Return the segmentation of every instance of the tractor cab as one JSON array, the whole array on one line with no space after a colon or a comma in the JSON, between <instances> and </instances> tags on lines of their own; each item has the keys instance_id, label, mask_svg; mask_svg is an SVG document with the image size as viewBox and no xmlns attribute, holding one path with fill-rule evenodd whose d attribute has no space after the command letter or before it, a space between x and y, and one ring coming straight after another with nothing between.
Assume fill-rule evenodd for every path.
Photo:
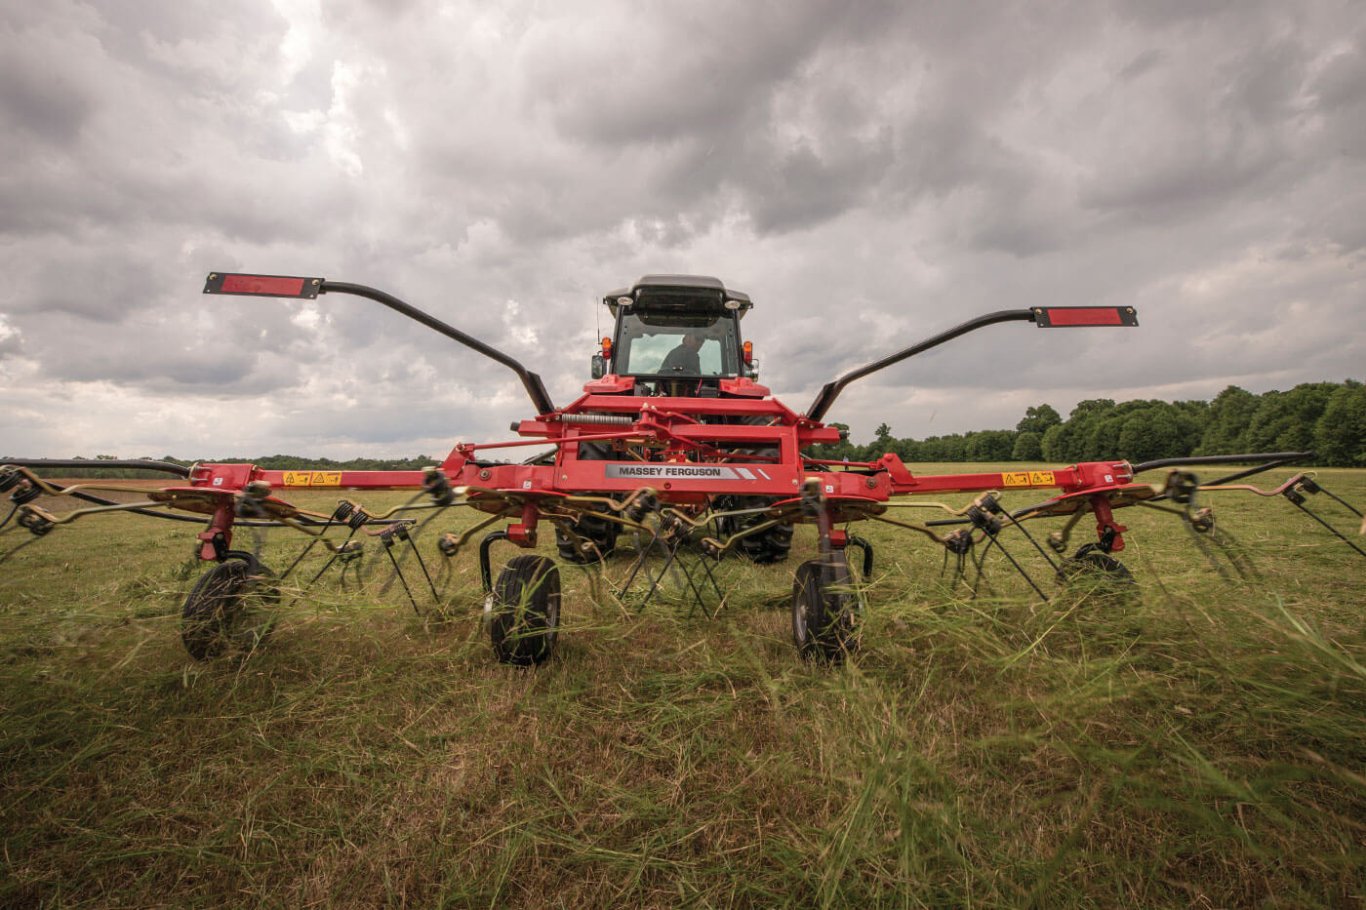
<instances>
[{"instance_id":1,"label":"tractor cab","mask_svg":"<svg viewBox=\"0 0 1366 910\"><path fill-rule=\"evenodd\" d=\"M753 305L747 294L729 290L718 279L698 276L652 275L641 278L634 286L609 293L603 300L615 320L613 336L602 339L602 352L593 358L593 376L596 380L607 374L634 378L636 393L690 397L717 397L723 381L754 377L751 346L741 341L740 320Z\"/></svg>"}]
</instances>

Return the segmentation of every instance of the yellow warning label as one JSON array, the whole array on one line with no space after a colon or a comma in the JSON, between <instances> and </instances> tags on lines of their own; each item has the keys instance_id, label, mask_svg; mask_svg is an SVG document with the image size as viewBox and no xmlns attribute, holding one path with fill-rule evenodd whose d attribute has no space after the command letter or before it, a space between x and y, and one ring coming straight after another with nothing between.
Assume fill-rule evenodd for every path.
<instances>
[{"instance_id":1,"label":"yellow warning label","mask_svg":"<svg viewBox=\"0 0 1366 910\"><path fill-rule=\"evenodd\" d=\"M288 487L306 487L310 486L329 487L336 487L341 485L341 472L303 471L285 471L283 475L284 479L284 485Z\"/></svg>"},{"instance_id":2,"label":"yellow warning label","mask_svg":"<svg viewBox=\"0 0 1366 910\"><path fill-rule=\"evenodd\" d=\"M1055 484L1054 472L1048 471L1042 472L1030 472L1029 477L1029 483L1036 486L1051 485Z\"/></svg>"},{"instance_id":3,"label":"yellow warning label","mask_svg":"<svg viewBox=\"0 0 1366 910\"><path fill-rule=\"evenodd\" d=\"M1029 472L1011 472L1002 474L1002 484L1007 487L1028 486L1030 483L1030 476Z\"/></svg>"}]
</instances>

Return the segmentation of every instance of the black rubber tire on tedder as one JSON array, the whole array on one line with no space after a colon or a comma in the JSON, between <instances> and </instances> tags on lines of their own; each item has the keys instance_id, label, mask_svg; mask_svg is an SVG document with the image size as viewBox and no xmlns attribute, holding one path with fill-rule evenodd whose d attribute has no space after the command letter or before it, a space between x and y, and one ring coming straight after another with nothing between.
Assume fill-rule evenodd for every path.
<instances>
[{"instance_id":1,"label":"black rubber tire on tedder","mask_svg":"<svg viewBox=\"0 0 1366 910\"><path fill-rule=\"evenodd\" d=\"M185 600L182 611L181 640L190 656L197 660L207 660L231 651L252 651L268 637L274 625L273 606L279 601L280 591L270 582L274 575L264 566L241 559L230 559L215 566L203 574Z\"/></svg>"},{"instance_id":2,"label":"black rubber tire on tedder","mask_svg":"<svg viewBox=\"0 0 1366 910\"><path fill-rule=\"evenodd\" d=\"M1138 585L1129 569L1095 542L1080 546L1072 556L1062 561L1058 571L1062 580L1072 587L1084 589L1086 593L1096 595L1103 599L1125 601L1137 594Z\"/></svg>"},{"instance_id":3,"label":"black rubber tire on tedder","mask_svg":"<svg viewBox=\"0 0 1366 910\"><path fill-rule=\"evenodd\" d=\"M542 663L550 657L557 641L561 596L559 569L552 560L543 556L523 555L512 558L500 574L494 587L490 624L490 636L494 652L500 662L518 666L528 666Z\"/></svg>"},{"instance_id":4,"label":"black rubber tire on tedder","mask_svg":"<svg viewBox=\"0 0 1366 910\"><path fill-rule=\"evenodd\" d=\"M828 581L823 578L821 560L815 559L802 563L795 573L792 596L792 618L794 642L804 657L840 662L859 647L861 596L854 586L845 555L842 551L834 551L830 557Z\"/></svg>"},{"instance_id":5,"label":"black rubber tire on tedder","mask_svg":"<svg viewBox=\"0 0 1366 910\"><path fill-rule=\"evenodd\" d=\"M1129 569L1095 543L1083 544L1071 557L1062 562L1061 571L1064 576L1071 577L1087 573L1099 573L1115 584L1137 584Z\"/></svg>"}]
</instances>

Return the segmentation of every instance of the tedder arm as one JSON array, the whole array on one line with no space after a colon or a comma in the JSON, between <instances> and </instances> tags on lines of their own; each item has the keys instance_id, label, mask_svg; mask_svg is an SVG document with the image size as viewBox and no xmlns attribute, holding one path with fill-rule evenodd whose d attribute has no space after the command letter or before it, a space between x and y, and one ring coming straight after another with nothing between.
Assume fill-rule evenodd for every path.
<instances>
[{"instance_id":1,"label":"tedder arm","mask_svg":"<svg viewBox=\"0 0 1366 910\"><path fill-rule=\"evenodd\" d=\"M307 277L278 276L215 272L207 276L204 293L214 294L311 299L326 293L343 293L367 298L398 312L510 368L517 374L539 414L548 414L556 410L539 375L530 371L514 358L439 320L427 313L387 293L364 285Z\"/></svg>"},{"instance_id":2,"label":"tedder arm","mask_svg":"<svg viewBox=\"0 0 1366 910\"><path fill-rule=\"evenodd\" d=\"M810 420L821 421L845 386L852 382L980 328L1008 321L1033 321L1040 328L1087 326L1118 326L1133 327L1138 325L1135 309L1128 307L1035 307L1028 309L1000 311L975 318L880 360L854 370L825 385L805 415Z\"/></svg>"}]
</instances>

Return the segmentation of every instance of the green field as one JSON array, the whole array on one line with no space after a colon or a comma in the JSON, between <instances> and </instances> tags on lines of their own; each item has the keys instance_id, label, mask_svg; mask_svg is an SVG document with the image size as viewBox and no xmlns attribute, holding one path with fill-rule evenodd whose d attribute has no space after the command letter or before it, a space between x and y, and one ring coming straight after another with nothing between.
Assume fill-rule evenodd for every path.
<instances>
[{"instance_id":1,"label":"green field","mask_svg":"<svg viewBox=\"0 0 1366 910\"><path fill-rule=\"evenodd\" d=\"M381 595L383 555L372 551L368 589L329 579L284 605L272 639L249 657L194 663L179 645L180 603L202 567L189 561L195 527L115 515L64 526L0 564L0 906L643 907L1346 907L1366 902L1366 562L1279 498L1211 498L1258 576L1221 578L1173 517L1135 508L1117 514L1131 529L1123 558L1140 582L1138 597L1107 599L1065 590L1048 605L1031 596L997 553L987 559L992 588L974 601L941 572L944 554L925 538L867 522L855 529L878 547L859 657L840 667L801 662L790 643L788 600L795 565L815 554L812 530L800 529L791 561L777 566L719 565L728 598L714 619L674 597L617 599L598 571L564 566L565 625L555 659L533 672L496 665L481 627L478 571L473 546L450 562L432 556L445 597L416 614L396 585ZM1366 471L1322 470L1318 479L1359 507L1366 503ZM302 547L299 538L271 532L265 560L278 570ZM1357 520L1318 496L1311 502L1360 542ZM620 578L631 562L620 556L605 571ZM304 503L328 511L336 495ZM6 533L5 551L26 538Z\"/></svg>"}]
</instances>

